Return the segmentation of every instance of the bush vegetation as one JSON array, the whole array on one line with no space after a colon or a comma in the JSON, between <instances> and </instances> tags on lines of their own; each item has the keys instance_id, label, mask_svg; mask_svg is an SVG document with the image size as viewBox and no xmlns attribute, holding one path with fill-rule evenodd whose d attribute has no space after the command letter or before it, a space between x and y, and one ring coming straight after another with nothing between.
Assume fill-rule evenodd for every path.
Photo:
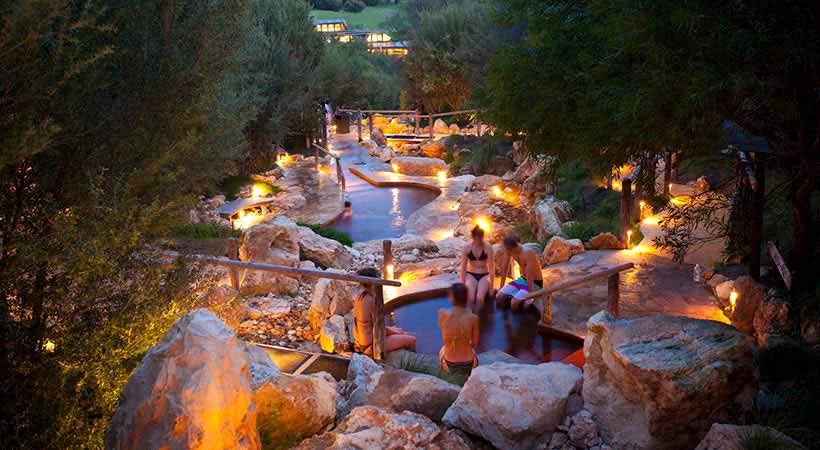
<instances>
[{"instance_id":1,"label":"bush vegetation","mask_svg":"<svg viewBox=\"0 0 820 450\"><path fill-rule=\"evenodd\" d=\"M323 237L337 241L346 246L352 246L354 242L350 234L346 232L335 230L331 228L324 227L318 224L309 224L301 222L297 222L298 225L308 227L317 234Z\"/></svg>"},{"instance_id":2,"label":"bush vegetation","mask_svg":"<svg viewBox=\"0 0 820 450\"><path fill-rule=\"evenodd\" d=\"M342 8L344 11L356 13L363 11L366 7L366 6L362 1L358 0L345 0L342 6Z\"/></svg>"},{"instance_id":3,"label":"bush vegetation","mask_svg":"<svg viewBox=\"0 0 820 450\"><path fill-rule=\"evenodd\" d=\"M238 237L242 234L237 230L235 230L229 226L210 223L200 223L196 224L185 224L174 227L171 234L172 237L177 239L194 240L221 239L225 239L229 237Z\"/></svg>"}]
</instances>

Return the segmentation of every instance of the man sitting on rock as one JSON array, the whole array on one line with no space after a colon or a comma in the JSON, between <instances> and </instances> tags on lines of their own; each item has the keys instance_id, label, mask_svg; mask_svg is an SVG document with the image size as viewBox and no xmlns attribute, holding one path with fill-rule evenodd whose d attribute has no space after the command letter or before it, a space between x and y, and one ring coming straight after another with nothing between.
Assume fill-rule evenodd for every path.
<instances>
[{"instance_id":1,"label":"man sitting on rock","mask_svg":"<svg viewBox=\"0 0 820 450\"><path fill-rule=\"evenodd\" d=\"M353 298L354 332L354 350L358 353L366 354L372 356L373 329L375 306L374 284L361 284L362 290ZM393 351L403 348L415 352L416 348L416 338L397 327L386 327L385 346L385 351ZM365 268L358 271L358 275L367 277L380 278L380 272L374 268Z\"/></svg>"},{"instance_id":2,"label":"man sitting on rock","mask_svg":"<svg viewBox=\"0 0 820 450\"><path fill-rule=\"evenodd\" d=\"M509 272L511 259L518 263L521 276L507 284L498 292L497 299L498 304L504 306L509 299L512 310L520 308L522 303L527 307L531 307L535 299L524 300L528 293L541 289L543 285L543 279L540 262L537 253L533 249L520 245L518 236L510 235L504 239L503 244L507 257L502 261L501 268L502 278L500 284L503 285Z\"/></svg>"}]
</instances>

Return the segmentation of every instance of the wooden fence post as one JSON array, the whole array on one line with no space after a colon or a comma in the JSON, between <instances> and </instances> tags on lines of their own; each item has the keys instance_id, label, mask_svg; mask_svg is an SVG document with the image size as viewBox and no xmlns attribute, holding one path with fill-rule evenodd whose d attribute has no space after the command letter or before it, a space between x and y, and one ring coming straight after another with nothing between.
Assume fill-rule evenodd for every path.
<instances>
[{"instance_id":1,"label":"wooden fence post","mask_svg":"<svg viewBox=\"0 0 820 450\"><path fill-rule=\"evenodd\" d=\"M357 118L356 120L358 135L358 142L362 142L362 128L361 124L362 116L362 111L358 110Z\"/></svg>"},{"instance_id":2,"label":"wooden fence post","mask_svg":"<svg viewBox=\"0 0 820 450\"><path fill-rule=\"evenodd\" d=\"M417 109L415 112L415 126L414 135L418 136L417 135L419 134L420 124L420 113Z\"/></svg>"},{"instance_id":3,"label":"wooden fence post","mask_svg":"<svg viewBox=\"0 0 820 450\"><path fill-rule=\"evenodd\" d=\"M232 260L238 260L238 243L236 237L229 237L227 240L227 257ZM234 289L239 290L239 270L236 268L230 268L230 277L231 285Z\"/></svg>"},{"instance_id":4,"label":"wooden fence post","mask_svg":"<svg viewBox=\"0 0 820 450\"><path fill-rule=\"evenodd\" d=\"M476 128L476 135L477 137L481 137L481 121L477 121Z\"/></svg>"},{"instance_id":5,"label":"wooden fence post","mask_svg":"<svg viewBox=\"0 0 820 450\"><path fill-rule=\"evenodd\" d=\"M368 125L370 138L372 139L374 122L373 119L373 113L370 113L368 117Z\"/></svg>"},{"instance_id":6,"label":"wooden fence post","mask_svg":"<svg viewBox=\"0 0 820 450\"><path fill-rule=\"evenodd\" d=\"M553 318L552 306L553 306L553 294L549 294L545 297L544 302L541 320L540 326L547 326L551 325Z\"/></svg>"},{"instance_id":7,"label":"wooden fence post","mask_svg":"<svg viewBox=\"0 0 820 450\"><path fill-rule=\"evenodd\" d=\"M432 112L429 116L429 133L430 139L434 139L434 133L433 120L433 116Z\"/></svg>"},{"instance_id":8,"label":"wooden fence post","mask_svg":"<svg viewBox=\"0 0 820 450\"><path fill-rule=\"evenodd\" d=\"M608 300L607 309L613 317L619 317L620 312L619 309L619 301L620 293L619 288L620 276L618 271L608 277Z\"/></svg>"},{"instance_id":9,"label":"wooden fence post","mask_svg":"<svg viewBox=\"0 0 820 450\"><path fill-rule=\"evenodd\" d=\"M383 285L379 284L374 286L375 290L374 301L373 339L372 346L373 357L375 361L379 361L383 360L384 354L384 345L386 330L385 331L384 304L384 300Z\"/></svg>"},{"instance_id":10,"label":"wooden fence post","mask_svg":"<svg viewBox=\"0 0 820 450\"><path fill-rule=\"evenodd\" d=\"M322 146L326 148L327 148L328 140L328 125L326 112L325 111L322 115Z\"/></svg>"},{"instance_id":11,"label":"wooden fence post","mask_svg":"<svg viewBox=\"0 0 820 450\"><path fill-rule=\"evenodd\" d=\"M388 279L392 279L394 274L393 258L392 249L392 240L383 240L383 278Z\"/></svg>"},{"instance_id":12,"label":"wooden fence post","mask_svg":"<svg viewBox=\"0 0 820 450\"><path fill-rule=\"evenodd\" d=\"M628 237L628 232L631 228L632 224L632 180L626 176L622 181L621 212L620 222L621 228L621 239L627 249L629 248Z\"/></svg>"},{"instance_id":13,"label":"wooden fence post","mask_svg":"<svg viewBox=\"0 0 820 450\"><path fill-rule=\"evenodd\" d=\"M341 185L343 193L346 189L346 183L343 171L342 163L340 158L338 158L334 161L336 161L337 177L337 181Z\"/></svg>"}]
</instances>

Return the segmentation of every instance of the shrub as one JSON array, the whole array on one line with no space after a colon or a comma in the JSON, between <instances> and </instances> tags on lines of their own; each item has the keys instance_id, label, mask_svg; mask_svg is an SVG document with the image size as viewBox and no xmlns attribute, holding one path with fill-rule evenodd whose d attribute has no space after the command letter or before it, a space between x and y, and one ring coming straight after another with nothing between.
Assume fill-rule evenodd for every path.
<instances>
[{"instance_id":1,"label":"shrub","mask_svg":"<svg viewBox=\"0 0 820 450\"><path fill-rule=\"evenodd\" d=\"M593 224L586 222L574 222L561 227L567 239L579 239L583 242L586 242L599 233Z\"/></svg>"},{"instance_id":2,"label":"shrub","mask_svg":"<svg viewBox=\"0 0 820 450\"><path fill-rule=\"evenodd\" d=\"M366 5L362 1L358 0L347 0L342 6L343 11L351 12L355 13L360 12L366 8Z\"/></svg>"},{"instance_id":3,"label":"shrub","mask_svg":"<svg viewBox=\"0 0 820 450\"><path fill-rule=\"evenodd\" d=\"M346 246L352 246L354 241L349 233L336 230L324 227L318 224L309 224L301 222L297 222L298 225L308 227L317 234L323 237L337 241Z\"/></svg>"},{"instance_id":4,"label":"shrub","mask_svg":"<svg viewBox=\"0 0 820 450\"><path fill-rule=\"evenodd\" d=\"M200 223L196 224L186 224L175 227L172 231L172 236L178 239L198 240L213 239L222 239L230 237L238 237L240 233L228 226L210 223Z\"/></svg>"},{"instance_id":5,"label":"shrub","mask_svg":"<svg viewBox=\"0 0 820 450\"><path fill-rule=\"evenodd\" d=\"M343 4L342 0L315 0L313 3L313 7L319 10L323 10L338 11L342 9Z\"/></svg>"},{"instance_id":6,"label":"shrub","mask_svg":"<svg viewBox=\"0 0 820 450\"><path fill-rule=\"evenodd\" d=\"M380 0L364 0L364 3L368 6L377 6L380 4Z\"/></svg>"}]
</instances>

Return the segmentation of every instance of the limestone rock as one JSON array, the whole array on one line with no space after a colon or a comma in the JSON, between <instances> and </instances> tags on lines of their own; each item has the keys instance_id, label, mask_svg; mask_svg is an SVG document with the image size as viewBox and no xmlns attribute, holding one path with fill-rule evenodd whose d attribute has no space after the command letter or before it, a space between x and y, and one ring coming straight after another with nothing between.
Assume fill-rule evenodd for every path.
<instances>
[{"instance_id":1,"label":"limestone rock","mask_svg":"<svg viewBox=\"0 0 820 450\"><path fill-rule=\"evenodd\" d=\"M432 141L421 145L420 149L424 156L432 158L437 158L442 159L446 151L446 147L443 141Z\"/></svg>"},{"instance_id":2,"label":"limestone rock","mask_svg":"<svg viewBox=\"0 0 820 450\"><path fill-rule=\"evenodd\" d=\"M781 442L776 448L779 450L785 450L789 449L794 450L804 449L805 447L782 433L772 428L758 425L744 426L715 423L711 427L706 435L694 450L736 450L742 448L742 439L746 436L762 433L768 435L774 440Z\"/></svg>"},{"instance_id":3,"label":"limestone rock","mask_svg":"<svg viewBox=\"0 0 820 450\"><path fill-rule=\"evenodd\" d=\"M448 128L450 134L459 134L460 132L460 130L457 124L450 124Z\"/></svg>"},{"instance_id":4,"label":"limestone rock","mask_svg":"<svg viewBox=\"0 0 820 450\"><path fill-rule=\"evenodd\" d=\"M532 209L532 214L530 217L530 222L537 235L538 240L542 241L552 236L563 236L562 225L566 222L572 220L574 215L571 207L568 202L557 200L553 196L549 196L536 202Z\"/></svg>"},{"instance_id":5,"label":"limestone rock","mask_svg":"<svg viewBox=\"0 0 820 450\"><path fill-rule=\"evenodd\" d=\"M603 439L615 448L640 449L692 449L714 421L740 418L751 409L756 383L751 345L745 336L730 326L717 322L680 317L658 316L629 319L616 319L603 310L589 319L584 348L585 359L583 393L585 407L596 417Z\"/></svg>"},{"instance_id":6,"label":"limestone rock","mask_svg":"<svg viewBox=\"0 0 820 450\"><path fill-rule=\"evenodd\" d=\"M521 164L516 169L513 176L513 181L517 183L522 184L528 179L535 175L539 174L544 168L544 163L531 156L527 156Z\"/></svg>"},{"instance_id":7,"label":"limestone rock","mask_svg":"<svg viewBox=\"0 0 820 450\"><path fill-rule=\"evenodd\" d=\"M714 290L716 295L720 300L727 301L729 300L731 292L734 288L734 280L729 280L715 286Z\"/></svg>"},{"instance_id":8,"label":"limestone rock","mask_svg":"<svg viewBox=\"0 0 820 450\"><path fill-rule=\"evenodd\" d=\"M727 277L721 274L716 274L707 280L707 285L714 289L719 285L729 280Z\"/></svg>"},{"instance_id":9,"label":"limestone rock","mask_svg":"<svg viewBox=\"0 0 820 450\"><path fill-rule=\"evenodd\" d=\"M236 328L242 319L245 313L245 308L239 300L239 292L228 285L218 285L210 288L201 296L197 303L197 307L209 309L232 328Z\"/></svg>"},{"instance_id":10,"label":"limestone rock","mask_svg":"<svg viewBox=\"0 0 820 450\"><path fill-rule=\"evenodd\" d=\"M593 250L616 249L623 249L624 245L618 238L611 233L600 233L592 238L589 242L588 247Z\"/></svg>"},{"instance_id":11,"label":"limestone rock","mask_svg":"<svg viewBox=\"0 0 820 450\"><path fill-rule=\"evenodd\" d=\"M442 431L435 423L425 416L411 412L393 413L380 408L369 406L363 406L354 409L333 431L302 441L295 449L300 450L350 450L355 449L410 450L468 450L472 447L463 436L449 430Z\"/></svg>"},{"instance_id":12,"label":"limestone rock","mask_svg":"<svg viewBox=\"0 0 820 450\"><path fill-rule=\"evenodd\" d=\"M351 283L338 280L328 279L319 279L314 287L312 300L309 312L309 320L312 327L316 330L320 328L322 323L328 318L334 315L344 315L352 310L352 302L353 296Z\"/></svg>"},{"instance_id":13,"label":"limestone rock","mask_svg":"<svg viewBox=\"0 0 820 450\"><path fill-rule=\"evenodd\" d=\"M378 154L376 156L383 162L388 162L393 159L395 155L392 147L388 146L384 146L379 148Z\"/></svg>"},{"instance_id":14,"label":"limestone rock","mask_svg":"<svg viewBox=\"0 0 820 450\"><path fill-rule=\"evenodd\" d=\"M523 163L529 155L529 152L524 142L519 140L514 142L512 146L513 148L513 160L516 165L519 165Z\"/></svg>"},{"instance_id":15,"label":"limestone rock","mask_svg":"<svg viewBox=\"0 0 820 450\"><path fill-rule=\"evenodd\" d=\"M442 159L422 157L401 156L393 159L392 163L398 167L398 172L405 175L428 176L436 176L441 171L448 172L448 166Z\"/></svg>"},{"instance_id":16,"label":"limestone rock","mask_svg":"<svg viewBox=\"0 0 820 450\"><path fill-rule=\"evenodd\" d=\"M275 220L256 225L246 230L242 237L239 252L240 260L296 267L299 261L299 247L294 227L280 221ZM295 293L298 288L298 281L292 278L257 270L241 270L240 275L240 292L244 295L251 295L273 293Z\"/></svg>"},{"instance_id":17,"label":"limestone rock","mask_svg":"<svg viewBox=\"0 0 820 450\"><path fill-rule=\"evenodd\" d=\"M710 184L708 180L705 176L700 176L695 182L694 188L695 194L702 194L710 189Z\"/></svg>"},{"instance_id":18,"label":"limestone rock","mask_svg":"<svg viewBox=\"0 0 820 450\"><path fill-rule=\"evenodd\" d=\"M371 135L371 139L379 146L383 146L387 145L387 140L385 136L382 132L382 131L377 128L374 128L372 133Z\"/></svg>"},{"instance_id":19,"label":"limestone rock","mask_svg":"<svg viewBox=\"0 0 820 450\"><path fill-rule=\"evenodd\" d=\"M578 239L565 239L559 236L553 236L545 246L543 254L543 260L545 265L549 265L567 261L573 256L584 251L583 243Z\"/></svg>"},{"instance_id":20,"label":"limestone rock","mask_svg":"<svg viewBox=\"0 0 820 450\"><path fill-rule=\"evenodd\" d=\"M734 287L738 294L738 298L729 318L730 318L733 326L747 334L751 334L755 331L754 321L757 311L764 302L766 291L764 287L756 282L750 276L742 276L734 281Z\"/></svg>"},{"instance_id":21,"label":"limestone rock","mask_svg":"<svg viewBox=\"0 0 820 450\"><path fill-rule=\"evenodd\" d=\"M567 398L581 387L581 371L573 366L556 362L536 365L496 363L474 369L455 402L447 411L443 419L444 423L482 437L500 449L532 449L547 438L548 434L554 431L564 418Z\"/></svg>"},{"instance_id":22,"label":"limestone rock","mask_svg":"<svg viewBox=\"0 0 820 450\"><path fill-rule=\"evenodd\" d=\"M583 410L571 417L568 432L569 441L573 446L581 448L590 448L600 444L600 439L598 435L598 429L592 415L589 411Z\"/></svg>"},{"instance_id":23,"label":"limestone rock","mask_svg":"<svg viewBox=\"0 0 820 450\"><path fill-rule=\"evenodd\" d=\"M438 118L434 121L433 128L433 130L435 134L449 134L450 132L449 126L442 119Z\"/></svg>"},{"instance_id":24,"label":"limestone rock","mask_svg":"<svg viewBox=\"0 0 820 450\"><path fill-rule=\"evenodd\" d=\"M754 332L759 346L766 348L771 344L789 334L793 327L792 321L790 317L790 307L789 302L768 294L766 300L758 307L753 320Z\"/></svg>"},{"instance_id":25,"label":"limestone rock","mask_svg":"<svg viewBox=\"0 0 820 450\"><path fill-rule=\"evenodd\" d=\"M256 410L252 399L251 380L247 361L240 342L233 331L208 310L198 309L187 314L177 321L154 347L148 350L139 367L132 375L122 392L120 404L105 435L105 448L121 450L151 448L180 449L230 448L243 449L257 449L261 446L256 428Z\"/></svg>"},{"instance_id":26,"label":"limestone rock","mask_svg":"<svg viewBox=\"0 0 820 450\"><path fill-rule=\"evenodd\" d=\"M396 412L409 411L423 415L435 421L440 421L445 412L456 399L460 390L458 386L429 375L410 372L392 368L383 368L365 355L354 354L349 366L347 383L345 387L347 400L341 411L342 415L356 407L367 405L376 406Z\"/></svg>"},{"instance_id":27,"label":"limestone rock","mask_svg":"<svg viewBox=\"0 0 820 450\"><path fill-rule=\"evenodd\" d=\"M500 186L503 184L500 177L493 175L483 175L475 178L470 186L470 190L490 191L494 186Z\"/></svg>"},{"instance_id":28,"label":"limestone rock","mask_svg":"<svg viewBox=\"0 0 820 450\"><path fill-rule=\"evenodd\" d=\"M319 343L323 351L330 353L340 353L350 351L351 344L344 317L339 315L334 315L323 322L320 328L320 334Z\"/></svg>"},{"instance_id":29,"label":"limestone rock","mask_svg":"<svg viewBox=\"0 0 820 450\"><path fill-rule=\"evenodd\" d=\"M335 380L324 372L316 375L304 376L280 376L271 378L256 389L253 395L258 415L258 429L262 442L275 443L276 447L292 445L305 438L325 431L334 425L336 414L336 404L338 396Z\"/></svg>"},{"instance_id":30,"label":"limestone rock","mask_svg":"<svg viewBox=\"0 0 820 450\"><path fill-rule=\"evenodd\" d=\"M255 390L264 383L271 379L281 375L281 371L273 361L268 353L264 350L256 345L244 343L242 346L249 368L252 389Z\"/></svg>"},{"instance_id":31,"label":"limestone rock","mask_svg":"<svg viewBox=\"0 0 820 450\"><path fill-rule=\"evenodd\" d=\"M400 238L392 240L392 249L394 254L403 253L417 249L423 253L435 253L439 251L437 244L432 240L413 234L403 234ZM355 243L353 248L358 251L365 254L381 254L383 250L383 240L371 240L373 241L359 242Z\"/></svg>"},{"instance_id":32,"label":"limestone rock","mask_svg":"<svg viewBox=\"0 0 820 450\"><path fill-rule=\"evenodd\" d=\"M289 300L281 297L254 297L243 300L248 317L255 320L265 319L266 320L275 320L287 316L291 310L291 305Z\"/></svg>"},{"instance_id":33,"label":"limestone rock","mask_svg":"<svg viewBox=\"0 0 820 450\"><path fill-rule=\"evenodd\" d=\"M298 226L296 234L302 258L312 261L321 267L330 268L339 268L344 269L350 267L353 261L353 258L348 248L336 240L326 238L319 235L309 228L302 226Z\"/></svg>"}]
</instances>

